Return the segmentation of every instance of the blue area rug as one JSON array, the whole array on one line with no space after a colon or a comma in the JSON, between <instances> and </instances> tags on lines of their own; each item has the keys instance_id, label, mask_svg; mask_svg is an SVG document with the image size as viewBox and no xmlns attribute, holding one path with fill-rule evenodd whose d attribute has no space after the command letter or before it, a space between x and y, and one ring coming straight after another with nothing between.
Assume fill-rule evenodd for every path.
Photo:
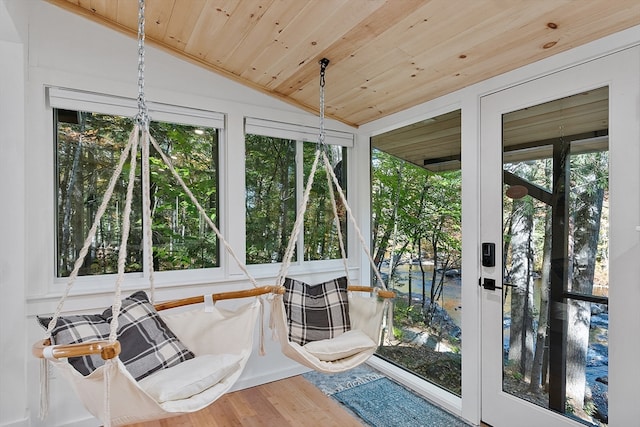
<instances>
[{"instance_id":1,"label":"blue area rug","mask_svg":"<svg viewBox=\"0 0 640 427\"><path fill-rule=\"evenodd\" d=\"M311 371L303 374L303 377L312 383L325 394L331 396L338 392L346 390L369 382L378 379L386 377L381 373L365 364L344 372L329 374L315 371Z\"/></svg>"},{"instance_id":2,"label":"blue area rug","mask_svg":"<svg viewBox=\"0 0 640 427\"><path fill-rule=\"evenodd\" d=\"M326 394L338 401L367 425L374 427L471 427L467 423L436 406L367 365L363 365L346 372L335 374L325 374L312 371L302 375Z\"/></svg>"},{"instance_id":3,"label":"blue area rug","mask_svg":"<svg viewBox=\"0 0 640 427\"><path fill-rule=\"evenodd\" d=\"M450 414L438 408L419 396L387 378L382 378L336 393L331 396L350 409L368 424L377 427L451 427L468 426L464 422Z\"/></svg>"}]
</instances>

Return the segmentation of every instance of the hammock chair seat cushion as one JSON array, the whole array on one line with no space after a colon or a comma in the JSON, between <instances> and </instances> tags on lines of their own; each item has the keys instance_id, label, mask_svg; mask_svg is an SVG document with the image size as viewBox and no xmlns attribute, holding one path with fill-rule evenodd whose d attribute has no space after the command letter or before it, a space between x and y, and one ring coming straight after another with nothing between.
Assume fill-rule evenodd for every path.
<instances>
[{"instance_id":1,"label":"hammock chair seat cushion","mask_svg":"<svg viewBox=\"0 0 640 427\"><path fill-rule=\"evenodd\" d=\"M308 352L322 361L328 361L330 362L349 357L362 352L377 348L377 344L367 335L363 331L353 329L335 338L310 342L303 346Z\"/></svg>"},{"instance_id":2,"label":"hammock chair seat cushion","mask_svg":"<svg viewBox=\"0 0 640 427\"><path fill-rule=\"evenodd\" d=\"M194 353L187 348L168 327L150 302L144 291L139 291L122 300L117 337L120 342L122 350L119 356L125 367L135 380L139 380L163 369L168 368L195 357ZM105 340L109 339L112 309L108 308L102 314L88 315L75 315L59 317L51 335L52 344L72 344L96 340ZM86 376L105 363L99 355L86 356L69 358L69 362L77 371ZM51 318L38 317L39 322L46 330Z\"/></svg>"},{"instance_id":3,"label":"hammock chair seat cushion","mask_svg":"<svg viewBox=\"0 0 640 427\"><path fill-rule=\"evenodd\" d=\"M283 285L285 289L283 300L288 324L288 339L302 346L310 342L335 338L350 330L351 324L349 313L348 283L346 277L339 278L314 285L310 285L301 281L290 278L285 278Z\"/></svg>"},{"instance_id":4,"label":"hammock chair seat cushion","mask_svg":"<svg viewBox=\"0 0 640 427\"><path fill-rule=\"evenodd\" d=\"M288 339L288 321L284 301L285 295L276 295L272 300L272 325L280 342L282 352L288 357L307 367L320 372L329 373L343 372L353 368L365 362L376 352L381 333L383 318L389 303L388 299L378 297L374 295L360 295L356 292L349 292L348 296L351 325L351 329L337 337L326 340L320 340L302 345ZM370 340L368 344L375 343L369 346L363 338L361 333L367 336ZM359 348L348 348L349 344ZM338 350L336 354L331 353L333 349Z\"/></svg>"},{"instance_id":5,"label":"hammock chair seat cushion","mask_svg":"<svg viewBox=\"0 0 640 427\"><path fill-rule=\"evenodd\" d=\"M191 359L169 368L157 372L141 380L139 384L141 388L159 403L187 399L206 390L222 381L232 373L240 369L241 355L235 354L206 354Z\"/></svg>"}]
</instances>

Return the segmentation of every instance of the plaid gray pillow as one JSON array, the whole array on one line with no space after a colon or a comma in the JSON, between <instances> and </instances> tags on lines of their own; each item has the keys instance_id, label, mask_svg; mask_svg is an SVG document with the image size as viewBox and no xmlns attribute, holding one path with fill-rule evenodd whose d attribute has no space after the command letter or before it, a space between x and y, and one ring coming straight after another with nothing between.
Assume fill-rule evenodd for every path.
<instances>
[{"instance_id":1,"label":"plaid gray pillow","mask_svg":"<svg viewBox=\"0 0 640 427\"><path fill-rule=\"evenodd\" d=\"M173 366L183 361L194 358L194 354L185 347L163 321L149 300L144 291L138 291L122 301L117 337L121 345L120 359L133 377L139 380L159 370ZM110 307L101 314L91 315L72 315L58 318L51 340L53 344L71 344L95 340L106 340L109 336L112 311ZM99 354L73 358L69 358L69 362L81 373L86 376L105 363ZM38 317L38 322L46 329L51 318Z\"/></svg>"},{"instance_id":2,"label":"plaid gray pillow","mask_svg":"<svg viewBox=\"0 0 640 427\"><path fill-rule=\"evenodd\" d=\"M346 276L315 285L311 285L289 278L284 280L285 293L283 298L289 332L289 340L303 345L309 342L333 338L338 336L351 329L348 300L347 283Z\"/></svg>"}]
</instances>

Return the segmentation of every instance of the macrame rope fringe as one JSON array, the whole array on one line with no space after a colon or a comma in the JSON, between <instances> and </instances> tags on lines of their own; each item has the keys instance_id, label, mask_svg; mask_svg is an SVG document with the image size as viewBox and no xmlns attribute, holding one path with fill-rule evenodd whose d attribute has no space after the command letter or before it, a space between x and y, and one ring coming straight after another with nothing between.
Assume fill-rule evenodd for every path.
<instances>
[{"instance_id":1,"label":"macrame rope fringe","mask_svg":"<svg viewBox=\"0 0 640 427\"><path fill-rule=\"evenodd\" d=\"M387 311L387 320L386 324L387 334L387 339L388 343L392 342L394 337L393 316L393 300L388 299L384 301L387 303L386 309Z\"/></svg>"},{"instance_id":2,"label":"macrame rope fringe","mask_svg":"<svg viewBox=\"0 0 640 427\"><path fill-rule=\"evenodd\" d=\"M115 369L115 359L110 359L105 362L104 371L104 427L111 427L111 386L112 376L111 372L114 367Z\"/></svg>"},{"instance_id":3,"label":"macrame rope fringe","mask_svg":"<svg viewBox=\"0 0 640 427\"><path fill-rule=\"evenodd\" d=\"M260 308L260 326L259 337L259 355L262 356L266 355L266 353L264 341L264 317L265 313L264 304L264 300L263 298L259 298Z\"/></svg>"},{"instance_id":4,"label":"macrame rope fringe","mask_svg":"<svg viewBox=\"0 0 640 427\"><path fill-rule=\"evenodd\" d=\"M39 416L40 420L44 420L48 414L50 398L49 366L49 362L46 358L40 359L40 410Z\"/></svg>"}]
</instances>

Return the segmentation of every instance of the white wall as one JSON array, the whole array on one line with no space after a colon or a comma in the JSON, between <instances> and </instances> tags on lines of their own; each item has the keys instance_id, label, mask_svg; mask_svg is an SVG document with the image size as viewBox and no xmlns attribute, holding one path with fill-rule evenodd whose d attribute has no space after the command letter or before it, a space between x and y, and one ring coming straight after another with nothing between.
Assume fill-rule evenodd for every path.
<instances>
[{"instance_id":1,"label":"white wall","mask_svg":"<svg viewBox=\"0 0 640 427\"><path fill-rule=\"evenodd\" d=\"M23 42L26 38L26 9L23 4L14 3L10 5L0 2L0 126L2 136L0 142L0 180L2 199L12 209L2 209L0 215L0 224L13 224L2 229L0 251L0 331L0 414L0 424L19 423L25 418L26 402L25 360L26 338L24 333L25 327L25 267L24 256L25 248L23 235L25 211L24 171L25 110L24 81L25 59Z\"/></svg>"}]
</instances>

